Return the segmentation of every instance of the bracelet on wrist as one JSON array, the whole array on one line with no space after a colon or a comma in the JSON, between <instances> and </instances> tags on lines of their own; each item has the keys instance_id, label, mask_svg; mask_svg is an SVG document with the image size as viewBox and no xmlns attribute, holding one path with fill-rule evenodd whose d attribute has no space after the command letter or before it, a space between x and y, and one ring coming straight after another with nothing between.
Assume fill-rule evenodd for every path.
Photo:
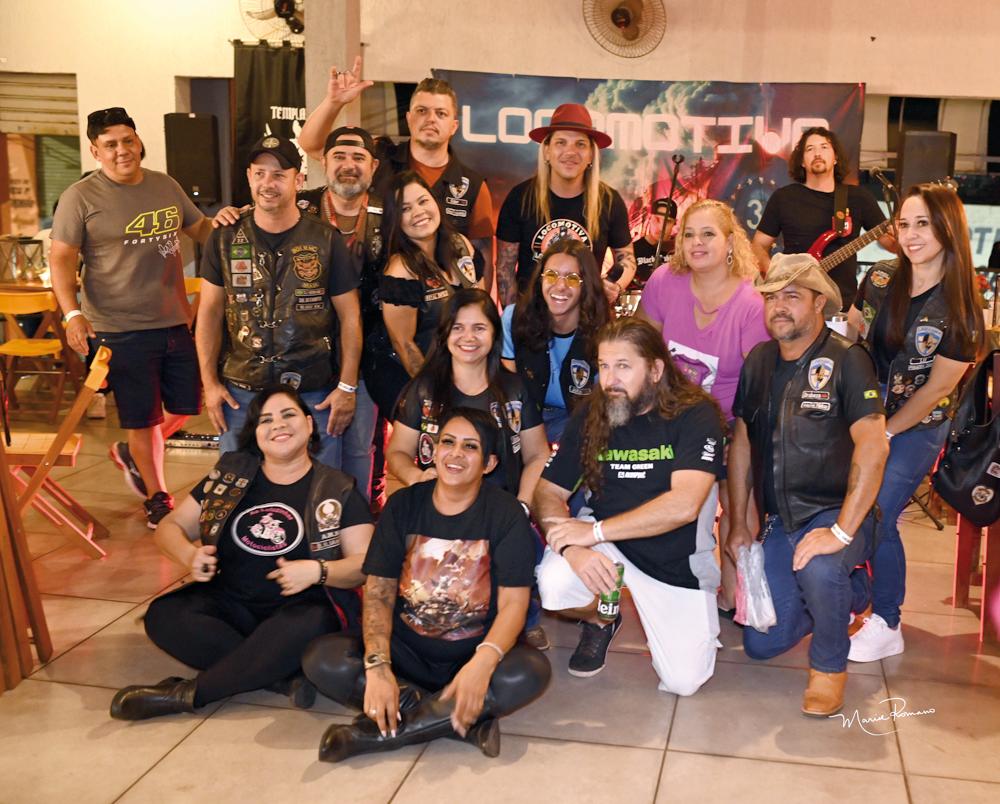
<instances>
[{"instance_id":1,"label":"bracelet on wrist","mask_svg":"<svg viewBox=\"0 0 1000 804\"><path fill-rule=\"evenodd\" d=\"M66 313L63 318L63 324L68 324L73 318L84 315L83 314L82 310L78 309L74 309Z\"/></svg>"},{"instance_id":2,"label":"bracelet on wrist","mask_svg":"<svg viewBox=\"0 0 1000 804\"><path fill-rule=\"evenodd\" d=\"M353 394L357 392L357 386L348 384L344 382L338 382L337 388L342 391L348 393Z\"/></svg>"},{"instance_id":3,"label":"bracelet on wrist","mask_svg":"<svg viewBox=\"0 0 1000 804\"><path fill-rule=\"evenodd\" d=\"M564 544L558 551L559 556L564 556L564 553L571 547L576 546L569 544Z\"/></svg>"},{"instance_id":4,"label":"bracelet on wrist","mask_svg":"<svg viewBox=\"0 0 1000 804\"><path fill-rule=\"evenodd\" d=\"M606 539L603 533L603 521L595 520L592 527L595 543L602 543L606 541Z\"/></svg>"},{"instance_id":5,"label":"bracelet on wrist","mask_svg":"<svg viewBox=\"0 0 1000 804\"><path fill-rule=\"evenodd\" d=\"M316 559L320 566L320 574L316 584L321 586L325 585L328 575L328 568L326 560L322 559Z\"/></svg>"},{"instance_id":6,"label":"bracelet on wrist","mask_svg":"<svg viewBox=\"0 0 1000 804\"><path fill-rule=\"evenodd\" d=\"M835 522L829 527L834 536L846 546L850 545L853 540L853 536L849 535L841 528L837 522Z\"/></svg>"},{"instance_id":7,"label":"bracelet on wrist","mask_svg":"<svg viewBox=\"0 0 1000 804\"><path fill-rule=\"evenodd\" d=\"M500 646L492 642L484 640L475 647L475 652L477 652L484 647L488 647L494 650L498 655L500 660L503 660L505 653Z\"/></svg>"}]
</instances>

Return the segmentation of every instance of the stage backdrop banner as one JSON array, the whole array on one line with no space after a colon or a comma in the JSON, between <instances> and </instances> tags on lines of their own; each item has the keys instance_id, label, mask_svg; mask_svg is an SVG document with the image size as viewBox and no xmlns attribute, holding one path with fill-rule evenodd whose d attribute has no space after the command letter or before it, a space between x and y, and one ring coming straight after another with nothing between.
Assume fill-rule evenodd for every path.
<instances>
[{"instance_id":1,"label":"stage backdrop banner","mask_svg":"<svg viewBox=\"0 0 1000 804\"><path fill-rule=\"evenodd\" d=\"M304 52L302 48L259 45L247 46L236 42L234 46L234 67L236 106L235 125L235 161L233 173L233 197L236 207L251 202L246 177L249 153L255 143L265 136L274 135L290 139L297 144L297 138L306 117L305 101ZM306 168L306 156L302 152L304 176Z\"/></svg>"},{"instance_id":2,"label":"stage backdrop banner","mask_svg":"<svg viewBox=\"0 0 1000 804\"><path fill-rule=\"evenodd\" d=\"M555 107L566 102L582 103L590 110L595 126L612 136L613 145L601 153L601 178L621 193L628 207L633 233L639 230L651 199L670 195L673 154L683 155L675 197L681 209L695 200L712 197L730 203L752 236L772 191L790 182L787 160L803 129L822 124L837 133L848 153L855 180L863 119L864 84L737 83L706 81L655 81L525 76L434 69L434 76L449 81L459 98L461 126L455 140L461 160L486 176L497 208L514 185L535 173L538 146L528 138L528 130L547 124Z\"/></svg>"}]
</instances>

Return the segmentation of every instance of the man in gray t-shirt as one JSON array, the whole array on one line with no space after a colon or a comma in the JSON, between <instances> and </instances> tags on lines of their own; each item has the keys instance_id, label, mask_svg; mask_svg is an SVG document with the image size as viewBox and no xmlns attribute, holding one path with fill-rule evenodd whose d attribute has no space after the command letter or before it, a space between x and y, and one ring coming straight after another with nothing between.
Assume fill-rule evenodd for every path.
<instances>
[{"instance_id":1,"label":"man in gray t-shirt","mask_svg":"<svg viewBox=\"0 0 1000 804\"><path fill-rule=\"evenodd\" d=\"M109 383L115 395L121 427L128 431L128 442L113 444L110 457L122 468L129 486L144 498L148 524L153 527L172 509L172 500L165 487L163 467L164 440L199 410L201 392L194 344L189 330L190 312L185 290L179 235L181 231L203 244L212 226L170 176L140 167L145 152L132 120L120 106L89 114L87 132L93 156L101 167L63 192L53 219L51 258L53 288L65 316L67 341L76 352L88 353L91 339L112 349ZM82 256L84 264L82 279L82 306L77 303L76 270Z\"/></svg>"}]
</instances>

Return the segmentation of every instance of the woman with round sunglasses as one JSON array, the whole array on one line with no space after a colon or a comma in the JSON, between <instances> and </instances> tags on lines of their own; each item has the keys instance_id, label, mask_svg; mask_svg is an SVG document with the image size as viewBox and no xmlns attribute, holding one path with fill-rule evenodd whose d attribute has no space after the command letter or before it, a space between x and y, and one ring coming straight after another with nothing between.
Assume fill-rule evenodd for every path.
<instances>
[{"instance_id":1,"label":"woman with round sunglasses","mask_svg":"<svg viewBox=\"0 0 1000 804\"><path fill-rule=\"evenodd\" d=\"M502 358L505 366L521 376L542 416L548 441L554 443L558 441L571 413L581 401L589 396L597 377L596 358L592 337L612 317L598 266L591 250L580 241L565 239L555 243L547 249L517 302L504 309Z\"/></svg>"}]
</instances>

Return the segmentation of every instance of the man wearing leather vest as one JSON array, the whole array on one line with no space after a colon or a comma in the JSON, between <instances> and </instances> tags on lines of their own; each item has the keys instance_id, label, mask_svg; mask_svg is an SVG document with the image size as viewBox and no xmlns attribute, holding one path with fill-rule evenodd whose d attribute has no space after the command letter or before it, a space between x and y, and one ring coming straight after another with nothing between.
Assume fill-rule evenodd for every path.
<instances>
[{"instance_id":1,"label":"man wearing leather vest","mask_svg":"<svg viewBox=\"0 0 1000 804\"><path fill-rule=\"evenodd\" d=\"M757 283L765 298L766 325L773 339L755 346L744 363L733 409L736 419L728 466L732 528L727 548L734 558L753 541L745 524L748 501L752 490L763 518L762 533L765 569L778 622L765 634L748 627L744 629L744 649L751 658L766 659L787 651L811 632L809 683L801 706L804 714L821 718L842 709L849 647L848 624L852 604L850 572L871 554L874 531L874 506L888 452L884 414L873 363L863 346L854 344L826 327L824 317L842 309L839 289L809 254L784 254L774 257L767 275Z\"/></svg>"},{"instance_id":2,"label":"man wearing leather vest","mask_svg":"<svg viewBox=\"0 0 1000 804\"><path fill-rule=\"evenodd\" d=\"M297 148L289 140L267 136L251 150L248 178L254 205L233 224L213 231L201 265L202 287L196 338L207 413L221 434L220 451L235 450L236 438L255 392L272 383L286 383L300 392L321 427L322 443L316 458L330 466L341 467L341 436L354 415L362 335L360 321L357 272L342 238L333 228L311 216L302 214L294 202L301 159ZM339 360L334 342L339 332Z\"/></svg>"},{"instance_id":3,"label":"man wearing leather vest","mask_svg":"<svg viewBox=\"0 0 1000 804\"><path fill-rule=\"evenodd\" d=\"M382 197L371 190L373 177L381 162L375 157L376 146L372 136L365 129L343 125L329 134L324 145L323 163L327 181L325 186L298 192L297 205L305 212L327 222L341 233L360 273L359 284L362 330L365 344L370 340L381 318L378 302L378 283L387 261L386 244L389 235L383 228L384 210ZM344 434L342 469L356 479L359 491L369 500L372 495L372 469L375 462L375 497L381 497L384 490L384 460L382 456L385 421L381 419L379 438L375 439L377 410L368 392L363 368L359 378L355 414Z\"/></svg>"},{"instance_id":4,"label":"man wearing leather vest","mask_svg":"<svg viewBox=\"0 0 1000 804\"><path fill-rule=\"evenodd\" d=\"M375 177L375 187L384 198L394 176L404 170L415 170L427 182L444 215L459 232L469 238L484 260L484 281L488 291L492 284L493 205L483 176L462 163L449 145L459 126L457 96L449 84L442 80L427 78L418 84L411 98L406 118L410 139L397 144L382 136L377 142L377 155L381 163ZM332 67L325 97L304 123L298 139L299 146L312 158L321 159L321 147L342 109L374 83L360 79L362 60L360 55L349 72Z\"/></svg>"}]
</instances>

